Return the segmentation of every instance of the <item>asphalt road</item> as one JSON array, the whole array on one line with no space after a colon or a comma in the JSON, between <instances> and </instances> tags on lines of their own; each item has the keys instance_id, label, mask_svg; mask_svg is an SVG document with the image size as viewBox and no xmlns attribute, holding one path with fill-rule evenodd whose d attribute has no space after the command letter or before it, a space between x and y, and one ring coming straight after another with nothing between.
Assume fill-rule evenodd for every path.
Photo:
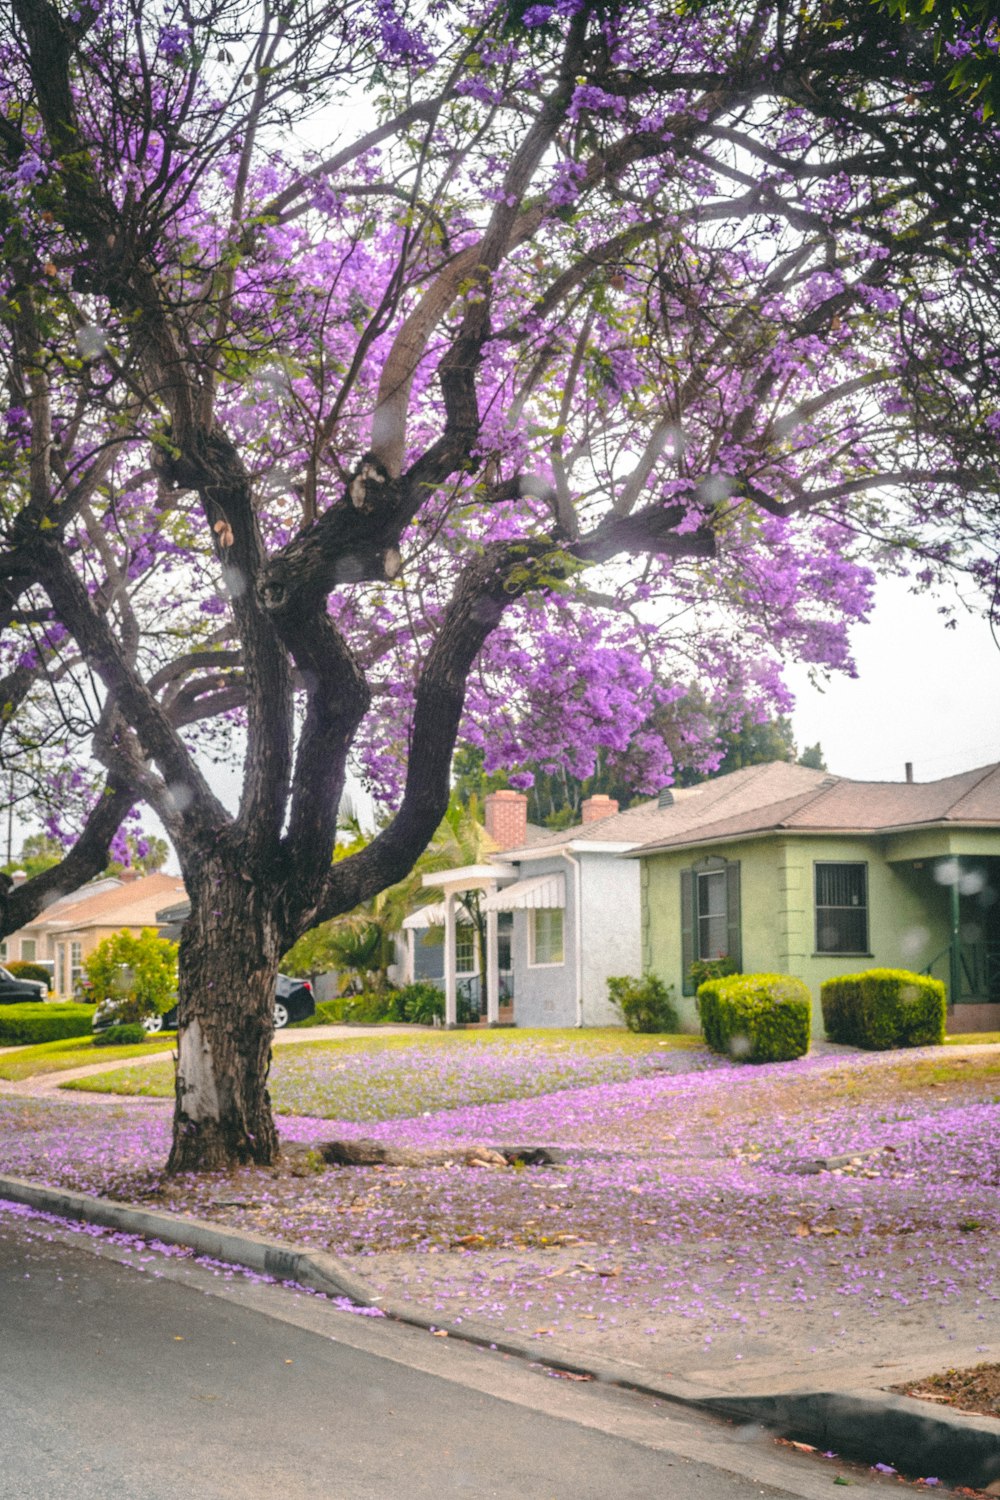
<instances>
[{"instance_id":1,"label":"asphalt road","mask_svg":"<svg viewBox=\"0 0 1000 1500\"><path fill-rule=\"evenodd\" d=\"M638 1396L551 1380L532 1368L389 1323L334 1312L327 1303L245 1280L218 1283L209 1270L168 1262L141 1248L134 1252L135 1269L85 1247L81 1237L0 1213L0 1497L4 1500L272 1500L398 1500L471 1496L522 1500L747 1500L752 1497L829 1495L832 1466L778 1451L758 1434L746 1441L703 1418L681 1418ZM874 1492L863 1476L851 1478L861 1494Z\"/></svg>"}]
</instances>

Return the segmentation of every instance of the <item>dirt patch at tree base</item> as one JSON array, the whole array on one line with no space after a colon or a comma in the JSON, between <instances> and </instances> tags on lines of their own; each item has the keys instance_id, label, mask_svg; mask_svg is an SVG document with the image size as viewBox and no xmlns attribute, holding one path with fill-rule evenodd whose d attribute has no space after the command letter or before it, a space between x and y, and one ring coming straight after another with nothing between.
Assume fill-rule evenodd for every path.
<instances>
[{"instance_id":1,"label":"dirt patch at tree base","mask_svg":"<svg viewBox=\"0 0 1000 1500\"><path fill-rule=\"evenodd\" d=\"M964 1371L951 1369L918 1382L899 1385L892 1388L895 1392L955 1407L960 1410L989 1416L1000 1419L1000 1363L984 1363Z\"/></svg>"}]
</instances>

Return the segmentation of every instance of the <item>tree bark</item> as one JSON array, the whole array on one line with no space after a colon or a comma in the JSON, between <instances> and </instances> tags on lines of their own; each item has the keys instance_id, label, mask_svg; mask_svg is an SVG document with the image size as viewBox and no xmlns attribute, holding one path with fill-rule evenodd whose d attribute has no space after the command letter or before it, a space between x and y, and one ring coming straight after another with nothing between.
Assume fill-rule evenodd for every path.
<instances>
[{"instance_id":1,"label":"tree bark","mask_svg":"<svg viewBox=\"0 0 1000 1500\"><path fill-rule=\"evenodd\" d=\"M192 907L180 941L178 1043L173 1142L167 1168L169 1172L225 1170L238 1164L270 1165L278 1158L279 1146L267 1083L270 1065L275 987L282 944L274 915L279 905L270 882L250 878L235 859L215 856L201 862L197 871L184 870Z\"/></svg>"}]
</instances>

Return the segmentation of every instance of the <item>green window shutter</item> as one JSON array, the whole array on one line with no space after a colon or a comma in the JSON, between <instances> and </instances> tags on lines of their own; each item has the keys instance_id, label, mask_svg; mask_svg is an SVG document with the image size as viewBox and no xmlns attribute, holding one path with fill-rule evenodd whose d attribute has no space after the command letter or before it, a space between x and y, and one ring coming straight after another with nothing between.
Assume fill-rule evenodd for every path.
<instances>
[{"instance_id":1,"label":"green window shutter","mask_svg":"<svg viewBox=\"0 0 1000 1500\"><path fill-rule=\"evenodd\" d=\"M691 867L680 871L681 901L682 982L682 994L693 995L695 991L690 975L690 969L695 957L694 929L695 915L695 872Z\"/></svg>"},{"instance_id":2,"label":"green window shutter","mask_svg":"<svg viewBox=\"0 0 1000 1500\"><path fill-rule=\"evenodd\" d=\"M740 886L740 861L733 861L726 864L727 892L727 949L728 955L736 965L738 970L742 970Z\"/></svg>"}]
</instances>

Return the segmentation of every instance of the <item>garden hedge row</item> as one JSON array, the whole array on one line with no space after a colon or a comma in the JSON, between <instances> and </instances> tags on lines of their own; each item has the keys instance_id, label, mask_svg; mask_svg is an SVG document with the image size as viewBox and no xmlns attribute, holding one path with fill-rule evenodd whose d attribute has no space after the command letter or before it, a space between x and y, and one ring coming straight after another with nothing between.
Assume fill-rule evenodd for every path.
<instances>
[{"instance_id":1,"label":"garden hedge row","mask_svg":"<svg viewBox=\"0 0 1000 1500\"><path fill-rule=\"evenodd\" d=\"M741 1061L756 1063L791 1060L805 1054L809 1049L811 1022L811 997L807 986L800 979L780 974L750 974L707 980L697 991L696 1001L704 1037L711 1050Z\"/></svg>"},{"instance_id":2,"label":"garden hedge row","mask_svg":"<svg viewBox=\"0 0 1000 1500\"><path fill-rule=\"evenodd\" d=\"M945 1035L946 1007L945 987L941 981L905 970L874 969L828 980L821 985L821 1003L826 1034L831 1041L873 1050L943 1044Z\"/></svg>"},{"instance_id":3,"label":"garden hedge row","mask_svg":"<svg viewBox=\"0 0 1000 1500\"><path fill-rule=\"evenodd\" d=\"M94 1007L72 1003L44 1002L27 1002L23 1004L0 1007L0 1045L29 1045L91 1034Z\"/></svg>"}]
</instances>

